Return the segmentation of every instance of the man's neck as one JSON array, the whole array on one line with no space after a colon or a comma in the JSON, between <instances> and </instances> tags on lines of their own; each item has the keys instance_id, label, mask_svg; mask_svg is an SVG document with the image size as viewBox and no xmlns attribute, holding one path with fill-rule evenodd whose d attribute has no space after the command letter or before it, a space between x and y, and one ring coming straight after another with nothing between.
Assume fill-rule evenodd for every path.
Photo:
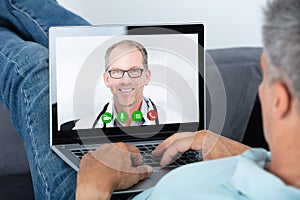
<instances>
[{"instance_id":1,"label":"man's neck","mask_svg":"<svg viewBox=\"0 0 300 200\"><path fill-rule=\"evenodd\" d=\"M283 143L282 140L278 140L274 142L273 147L276 145L275 149L270 146L271 152L271 163L269 167L268 168L269 171L279 177L287 184L293 186L297 188L300 188L300 170L299 172L300 166L300 139L299 137L297 138L289 138L287 142ZM286 137L292 137L293 136L287 134Z\"/></svg>"}]
</instances>

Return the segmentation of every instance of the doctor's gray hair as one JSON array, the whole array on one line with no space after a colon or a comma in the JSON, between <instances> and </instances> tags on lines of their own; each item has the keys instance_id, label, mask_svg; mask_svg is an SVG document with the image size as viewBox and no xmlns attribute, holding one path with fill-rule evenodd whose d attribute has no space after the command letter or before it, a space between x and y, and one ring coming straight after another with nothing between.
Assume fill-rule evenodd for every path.
<instances>
[{"instance_id":1,"label":"doctor's gray hair","mask_svg":"<svg viewBox=\"0 0 300 200\"><path fill-rule=\"evenodd\" d=\"M263 29L263 38L264 48L266 55L266 61L268 64L269 81L283 80L292 94L296 97L299 105L300 105L300 0L275 0L273 1L269 1L265 10L264 9L265 19Z\"/></svg>"},{"instance_id":2,"label":"doctor's gray hair","mask_svg":"<svg viewBox=\"0 0 300 200\"><path fill-rule=\"evenodd\" d=\"M148 54L144 46L141 44L135 41L131 40L123 40L119 42L114 44L107 49L105 56L105 70L107 71L109 67L110 63L109 58L112 51L117 47L130 47L134 46L135 47L141 52L143 60L143 67L146 69L148 69Z\"/></svg>"}]
</instances>

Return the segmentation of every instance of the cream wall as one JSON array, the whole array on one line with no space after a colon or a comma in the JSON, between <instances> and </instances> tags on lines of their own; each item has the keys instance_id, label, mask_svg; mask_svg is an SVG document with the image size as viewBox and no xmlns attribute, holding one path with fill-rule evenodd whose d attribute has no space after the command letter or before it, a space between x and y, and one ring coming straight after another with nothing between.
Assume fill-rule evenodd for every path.
<instances>
[{"instance_id":1,"label":"cream wall","mask_svg":"<svg viewBox=\"0 0 300 200\"><path fill-rule=\"evenodd\" d=\"M74 1L66 0L58 0L62 5L80 15L93 24L120 24L167 22L178 22L203 21L206 25L207 36L206 41L206 45L207 49L239 46L262 46L261 37L262 7L268 0L185 0L187 1L179 0L131 0L127 1L117 0L102 1L96 0L78 0Z\"/></svg>"}]
</instances>

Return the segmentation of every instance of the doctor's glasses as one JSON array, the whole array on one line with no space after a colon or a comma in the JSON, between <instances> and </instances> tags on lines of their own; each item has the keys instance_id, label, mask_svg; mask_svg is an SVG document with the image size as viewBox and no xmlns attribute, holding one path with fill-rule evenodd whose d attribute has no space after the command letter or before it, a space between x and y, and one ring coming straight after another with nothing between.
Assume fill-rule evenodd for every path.
<instances>
[{"instance_id":1,"label":"doctor's glasses","mask_svg":"<svg viewBox=\"0 0 300 200\"><path fill-rule=\"evenodd\" d=\"M113 70L109 70L107 71L109 74L111 78L116 79L121 79L124 75L126 71L128 75L131 78L136 78L140 77L145 69L137 68L132 68L134 69L124 70L117 69Z\"/></svg>"}]
</instances>

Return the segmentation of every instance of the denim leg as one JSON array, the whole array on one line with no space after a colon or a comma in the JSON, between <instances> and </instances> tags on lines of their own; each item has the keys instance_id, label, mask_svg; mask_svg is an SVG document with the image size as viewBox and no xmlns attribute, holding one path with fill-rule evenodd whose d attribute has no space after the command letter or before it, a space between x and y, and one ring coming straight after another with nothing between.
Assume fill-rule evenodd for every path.
<instances>
[{"instance_id":1,"label":"denim leg","mask_svg":"<svg viewBox=\"0 0 300 200\"><path fill-rule=\"evenodd\" d=\"M46 47L48 47L48 30L50 26L79 25L90 25L87 21L58 5L56 1L52 0L0 0L0 26L7 27L10 29L0 28L0 99L9 110L11 114L12 121L17 130L24 142L28 158L31 171L36 199L74 199L74 193L76 185L76 172L61 160L49 147L49 108L48 51ZM25 42L24 40L37 42L38 44L31 42Z\"/></svg>"},{"instance_id":2,"label":"denim leg","mask_svg":"<svg viewBox=\"0 0 300 200\"><path fill-rule=\"evenodd\" d=\"M62 7L56 1L52 0L1 0L0 3L1 12L0 13L0 18L4 19L18 30L19 33L25 40L34 41L48 48L48 33L49 27L54 26L60 26L83 25L90 25L87 21Z\"/></svg>"},{"instance_id":3,"label":"denim leg","mask_svg":"<svg viewBox=\"0 0 300 200\"><path fill-rule=\"evenodd\" d=\"M0 27L0 99L9 110L11 114L11 118L14 125L24 142L31 170L35 194L35 199L74 199L76 184L76 172L58 157L49 147L49 80L48 73L48 49L39 44L22 40L20 37L7 28Z\"/></svg>"}]
</instances>

